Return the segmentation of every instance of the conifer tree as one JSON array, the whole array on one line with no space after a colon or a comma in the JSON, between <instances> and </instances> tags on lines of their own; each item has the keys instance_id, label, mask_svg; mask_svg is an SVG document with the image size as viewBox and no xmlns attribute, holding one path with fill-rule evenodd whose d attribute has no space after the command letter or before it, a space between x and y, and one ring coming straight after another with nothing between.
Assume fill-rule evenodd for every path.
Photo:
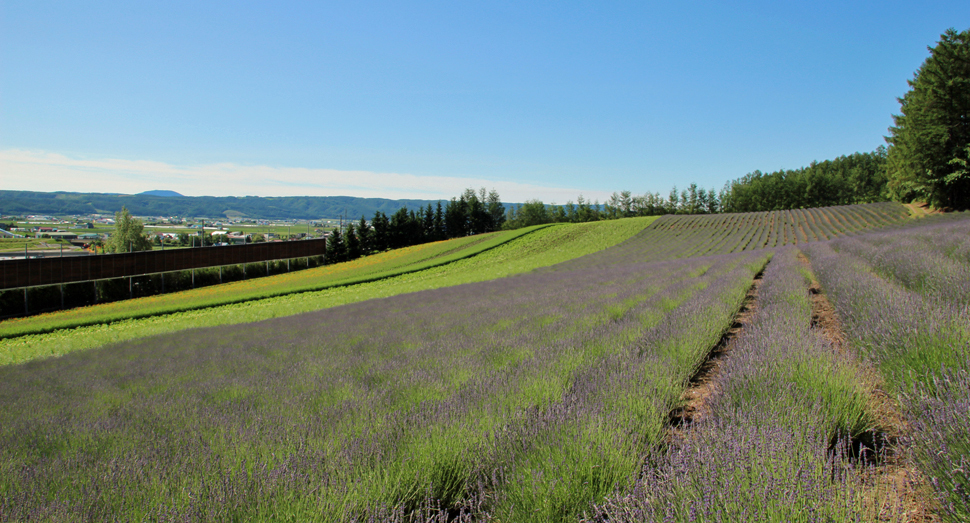
<instances>
[{"instance_id":1,"label":"conifer tree","mask_svg":"<svg viewBox=\"0 0 970 523\"><path fill-rule=\"evenodd\" d=\"M342 262L346 260L346 248L339 228L333 230L327 240L326 246L327 262L329 264Z\"/></svg>"},{"instance_id":2,"label":"conifer tree","mask_svg":"<svg viewBox=\"0 0 970 523\"><path fill-rule=\"evenodd\" d=\"M367 255L372 252L371 239L371 229L363 215L362 215L356 230L358 239L360 246L360 251L362 255Z\"/></svg>"},{"instance_id":3,"label":"conifer tree","mask_svg":"<svg viewBox=\"0 0 970 523\"><path fill-rule=\"evenodd\" d=\"M440 199L437 203L433 220L434 240L438 241L446 239L443 208Z\"/></svg>"},{"instance_id":4,"label":"conifer tree","mask_svg":"<svg viewBox=\"0 0 970 523\"><path fill-rule=\"evenodd\" d=\"M888 187L893 196L903 200L924 199L934 206L946 206L960 208L970 207L970 174L964 166L970 159L970 29L959 33L951 28L944 33L935 47L928 48L931 54L908 83L911 88L899 101L901 114L893 116L895 126L889 128L891 135L885 139L891 146L888 153Z\"/></svg>"},{"instance_id":5,"label":"conifer tree","mask_svg":"<svg viewBox=\"0 0 970 523\"><path fill-rule=\"evenodd\" d=\"M360 243L355 230L354 223L352 222L348 224L344 240L346 251L346 260L350 261L361 257Z\"/></svg>"},{"instance_id":6,"label":"conifer tree","mask_svg":"<svg viewBox=\"0 0 970 523\"><path fill-rule=\"evenodd\" d=\"M502 228L505 220L505 208L501 201L500 197L496 190L492 189L488 194L487 199L487 211L490 217L491 224L491 230L497 230Z\"/></svg>"},{"instance_id":7,"label":"conifer tree","mask_svg":"<svg viewBox=\"0 0 970 523\"><path fill-rule=\"evenodd\" d=\"M434 241L436 240L434 228L434 210L429 202L423 212L423 218L422 225L425 241Z\"/></svg>"},{"instance_id":8,"label":"conifer tree","mask_svg":"<svg viewBox=\"0 0 970 523\"><path fill-rule=\"evenodd\" d=\"M373 231L371 241L372 248L374 252L383 252L389 248L389 223L385 214L380 211L376 211L372 224Z\"/></svg>"}]
</instances>

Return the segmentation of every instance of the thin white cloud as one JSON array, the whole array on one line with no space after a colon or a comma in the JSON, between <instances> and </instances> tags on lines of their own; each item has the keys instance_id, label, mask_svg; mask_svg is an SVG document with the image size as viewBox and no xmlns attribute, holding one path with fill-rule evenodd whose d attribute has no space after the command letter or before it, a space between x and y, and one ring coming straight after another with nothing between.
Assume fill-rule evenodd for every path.
<instances>
[{"instance_id":1,"label":"thin white cloud","mask_svg":"<svg viewBox=\"0 0 970 523\"><path fill-rule=\"evenodd\" d=\"M348 196L399 199L448 199L459 194L469 187L496 189L504 201L520 202L535 198L545 201L562 203L575 199L581 193L588 199L605 199L609 194L599 191L584 191L574 188L551 187L522 183L462 177L422 176L409 174L345 171L330 169L236 165L232 163L184 166L145 160L99 159L78 159L51 152L11 149L0 151L0 189L13 190L91 192L132 194L155 189L173 190L188 196Z\"/></svg>"}]
</instances>

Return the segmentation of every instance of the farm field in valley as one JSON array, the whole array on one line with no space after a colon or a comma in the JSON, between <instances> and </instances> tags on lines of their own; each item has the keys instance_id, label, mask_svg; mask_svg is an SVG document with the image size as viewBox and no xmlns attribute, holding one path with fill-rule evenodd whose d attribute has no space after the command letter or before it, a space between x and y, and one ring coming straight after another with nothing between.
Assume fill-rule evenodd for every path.
<instances>
[{"instance_id":1,"label":"farm field in valley","mask_svg":"<svg viewBox=\"0 0 970 523\"><path fill-rule=\"evenodd\" d=\"M967 519L970 394L970 216L959 214L913 219L901 204L871 204L765 213L682 216L544 227L479 253L384 279L149 317L13 337L0 341L0 451L0 520L580 521L906 521L927 515L955 522ZM683 413L701 375L714 384L704 400ZM359 274L337 265L332 274ZM711 372L712 351L721 359ZM904 438L899 418L910 423Z\"/></svg>"}]
</instances>

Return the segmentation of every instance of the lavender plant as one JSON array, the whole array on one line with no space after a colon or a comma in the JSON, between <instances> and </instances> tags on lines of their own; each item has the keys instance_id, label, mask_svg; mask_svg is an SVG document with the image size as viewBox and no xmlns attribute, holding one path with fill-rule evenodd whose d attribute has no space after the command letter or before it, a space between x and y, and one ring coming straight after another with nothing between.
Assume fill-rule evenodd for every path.
<instances>
[{"instance_id":1,"label":"lavender plant","mask_svg":"<svg viewBox=\"0 0 970 523\"><path fill-rule=\"evenodd\" d=\"M942 368L961 368L970 355L970 308L950 302L928 299L920 293L880 277L869 263L851 253L834 251L833 245L824 243L810 245L805 249L827 294L837 309L848 333L853 338L855 347L865 356L877 364L892 386L900 390L925 376Z\"/></svg>"},{"instance_id":2,"label":"lavender plant","mask_svg":"<svg viewBox=\"0 0 970 523\"><path fill-rule=\"evenodd\" d=\"M970 220L946 221L941 220L912 230L895 230L869 234L859 237L833 242L832 247L837 251L851 254L867 262L877 274L931 299L940 300L959 306L970 306Z\"/></svg>"},{"instance_id":3,"label":"lavender plant","mask_svg":"<svg viewBox=\"0 0 970 523\"><path fill-rule=\"evenodd\" d=\"M967 421L970 417L970 377L966 370L948 370L914 387L902 396L909 417L914 420L911 441L918 464L939 496L940 507L950 521L970 521L970 437L967 430ZM970 368L970 361L963 368Z\"/></svg>"}]
</instances>

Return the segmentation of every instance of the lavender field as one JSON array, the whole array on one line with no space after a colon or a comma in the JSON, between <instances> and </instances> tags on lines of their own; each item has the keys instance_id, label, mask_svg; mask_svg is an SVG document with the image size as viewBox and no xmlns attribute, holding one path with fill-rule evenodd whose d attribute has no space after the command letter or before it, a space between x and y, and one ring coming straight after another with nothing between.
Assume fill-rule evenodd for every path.
<instances>
[{"instance_id":1,"label":"lavender field","mask_svg":"<svg viewBox=\"0 0 970 523\"><path fill-rule=\"evenodd\" d=\"M617 494L598 507L596 520L613 521L844 521L883 520L868 512L864 492L876 493L865 475L865 464L851 458L852 440L878 427L869 409L867 393L862 377L850 358L842 354L811 324L812 310L807 291L809 279L796 257L797 250L790 247L778 251L765 272L756 312L721 369L718 392L708 406L709 413L693 425L690 437L681 444L655 449L631 490Z\"/></svg>"},{"instance_id":2,"label":"lavender field","mask_svg":"<svg viewBox=\"0 0 970 523\"><path fill-rule=\"evenodd\" d=\"M951 521L968 521L970 515L970 365L970 216L955 215L938 219L934 223L809 246L805 249L844 323L846 330L859 354L877 368L886 388L901 403L908 422L906 441L935 495L943 515Z\"/></svg>"},{"instance_id":3,"label":"lavender field","mask_svg":"<svg viewBox=\"0 0 970 523\"><path fill-rule=\"evenodd\" d=\"M773 213L663 218L633 238L606 250L524 274L382 298L248 324L215 326L148 337L0 368L0 520L103 521L278 521L907 521L909 505L884 484L883 444L921 471L923 482L913 486L936 516L960 522L967 515L967 420L970 416L967 271L970 266L970 219L960 216L903 223L902 207L882 204ZM725 353L702 414L678 426L672 418L728 331L739 332ZM846 336L836 341L818 326L811 293L816 278L835 309ZM892 398L912 428L910 438L883 439L893 428L873 398L879 393Z\"/></svg>"}]
</instances>

